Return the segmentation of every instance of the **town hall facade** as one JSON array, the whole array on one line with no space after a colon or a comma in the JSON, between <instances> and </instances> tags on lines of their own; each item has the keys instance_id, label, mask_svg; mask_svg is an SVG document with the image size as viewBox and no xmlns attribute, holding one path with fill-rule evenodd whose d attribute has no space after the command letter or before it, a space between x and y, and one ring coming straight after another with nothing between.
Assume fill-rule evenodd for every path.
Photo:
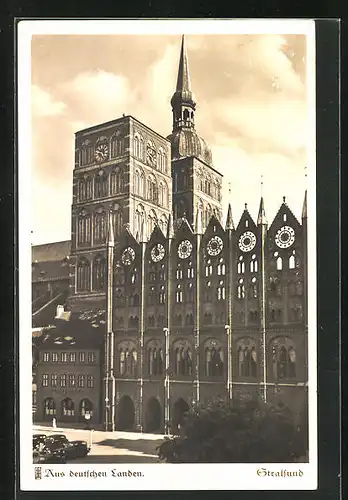
<instances>
[{"instance_id":1,"label":"town hall facade","mask_svg":"<svg viewBox=\"0 0 348 500\"><path fill-rule=\"evenodd\" d=\"M69 261L69 291L64 313L82 321L71 321L70 334L63 339L74 339L74 328L81 328L79 335L88 351L87 339L92 338L90 350L96 350L94 360L98 360L97 386L69 390L66 374L64 391L48 395L49 381L42 392L42 376L52 377L42 360L37 373L37 419L54 415L59 419L63 400L65 417L73 421L81 417L81 399L95 422L108 430L125 429L153 432L177 428L186 409L197 403L206 404L217 396L228 399L258 397L271 402L281 401L299 415L307 409L307 205L305 194L301 221L297 220L284 198L273 221L268 223L262 197L257 220L253 220L246 205L240 221L235 224L230 204L222 226L222 176L214 167L210 149L196 131L196 103L191 88L187 54L183 37L176 90L171 100L173 119L173 131L166 139L130 115L77 132L75 142L75 166L73 174L72 227ZM63 373L76 370L73 363L58 369ZM66 350L76 350L75 341L71 342ZM58 321L54 335L58 339L60 326ZM47 348L43 342L40 348L43 357ZM87 324L86 318L94 318L94 324ZM84 338L82 333L84 328L90 329ZM93 398L88 396L88 389L93 390Z\"/></svg>"}]
</instances>

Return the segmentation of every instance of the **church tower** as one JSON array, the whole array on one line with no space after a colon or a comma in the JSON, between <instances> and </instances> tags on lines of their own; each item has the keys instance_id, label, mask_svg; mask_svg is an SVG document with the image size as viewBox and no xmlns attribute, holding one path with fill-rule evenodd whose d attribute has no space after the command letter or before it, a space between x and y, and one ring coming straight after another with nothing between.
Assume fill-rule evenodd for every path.
<instances>
[{"instance_id":1,"label":"church tower","mask_svg":"<svg viewBox=\"0 0 348 500\"><path fill-rule=\"evenodd\" d=\"M221 221L221 198L222 176L213 166L211 150L195 130L195 120L196 102L191 87L188 59L184 35L182 41L176 89L171 100L173 116L173 128L172 133L168 138L171 143L173 189L173 212L175 221L185 216L193 228L197 207L200 211L204 230L213 214Z\"/></svg>"}]
</instances>

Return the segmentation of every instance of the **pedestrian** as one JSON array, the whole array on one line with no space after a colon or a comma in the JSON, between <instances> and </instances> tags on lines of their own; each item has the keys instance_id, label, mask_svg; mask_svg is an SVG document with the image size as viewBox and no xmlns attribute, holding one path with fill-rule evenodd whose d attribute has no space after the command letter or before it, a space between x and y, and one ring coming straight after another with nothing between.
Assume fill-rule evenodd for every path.
<instances>
[{"instance_id":1,"label":"pedestrian","mask_svg":"<svg viewBox=\"0 0 348 500\"><path fill-rule=\"evenodd\" d=\"M57 426L57 422L55 417L53 417L52 422L52 426L55 430Z\"/></svg>"}]
</instances>

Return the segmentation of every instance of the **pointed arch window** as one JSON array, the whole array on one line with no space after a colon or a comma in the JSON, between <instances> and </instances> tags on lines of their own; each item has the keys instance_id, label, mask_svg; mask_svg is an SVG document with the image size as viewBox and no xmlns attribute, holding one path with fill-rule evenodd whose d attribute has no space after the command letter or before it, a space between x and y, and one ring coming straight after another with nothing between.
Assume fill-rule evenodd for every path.
<instances>
[{"instance_id":1,"label":"pointed arch window","mask_svg":"<svg viewBox=\"0 0 348 500\"><path fill-rule=\"evenodd\" d=\"M143 197L144 195L144 174L141 170L137 169L136 168L134 175L134 191L136 195Z\"/></svg>"},{"instance_id":2,"label":"pointed arch window","mask_svg":"<svg viewBox=\"0 0 348 500\"><path fill-rule=\"evenodd\" d=\"M56 406L54 401L53 398L49 397L44 400L44 414L47 416L55 416L56 414Z\"/></svg>"},{"instance_id":3,"label":"pointed arch window","mask_svg":"<svg viewBox=\"0 0 348 500\"><path fill-rule=\"evenodd\" d=\"M219 377L223 376L224 370L224 355L222 347L218 346L218 342L210 341L208 345L206 345L204 353L205 353L205 376L212 377Z\"/></svg>"},{"instance_id":4,"label":"pointed arch window","mask_svg":"<svg viewBox=\"0 0 348 500\"><path fill-rule=\"evenodd\" d=\"M281 380L282 379L290 379L296 377L296 350L290 339L288 338L273 342L272 349L272 356L273 372L275 379Z\"/></svg>"},{"instance_id":5,"label":"pointed arch window","mask_svg":"<svg viewBox=\"0 0 348 500\"><path fill-rule=\"evenodd\" d=\"M219 261L217 268L217 274L220 276L224 276L226 273L226 267L223 258L220 258Z\"/></svg>"},{"instance_id":6,"label":"pointed arch window","mask_svg":"<svg viewBox=\"0 0 348 500\"><path fill-rule=\"evenodd\" d=\"M111 158L114 158L118 156L123 154L124 150L124 144L123 139L118 136L119 135L114 134L111 138L110 144Z\"/></svg>"},{"instance_id":7,"label":"pointed arch window","mask_svg":"<svg viewBox=\"0 0 348 500\"><path fill-rule=\"evenodd\" d=\"M192 350L191 346L188 342L183 345L174 344L174 354L175 358L174 367L174 374L181 376L191 376L192 374L193 363L192 362Z\"/></svg>"},{"instance_id":8,"label":"pointed arch window","mask_svg":"<svg viewBox=\"0 0 348 500\"><path fill-rule=\"evenodd\" d=\"M193 302L194 298L194 290L193 285L192 283L188 283L187 286L187 301L189 302Z\"/></svg>"},{"instance_id":9,"label":"pointed arch window","mask_svg":"<svg viewBox=\"0 0 348 500\"><path fill-rule=\"evenodd\" d=\"M210 221L210 219L212 215L212 210L210 205L207 205L205 209L205 227L207 227Z\"/></svg>"},{"instance_id":10,"label":"pointed arch window","mask_svg":"<svg viewBox=\"0 0 348 500\"><path fill-rule=\"evenodd\" d=\"M252 273L256 273L258 270L258 262L256 258L256 254L252 255L252 258L250 262L250 272Z\"/></svg>"},{"instance_id":11,"label":"pointed arch window","mask_svg":"<svg viewBox=\"0 0 348 500\"><path fill-rule=\"evenodd\" d=\"M65 417L74 416L75 414L75 406L73 400L69 398L66 398L62 401L61 406L61 412L62 416L67 416Z\"/></svg>"},{"instance_id":12,"label":"pointed arch window","mask_svg":"<svg viewBox=\"0 0 348 500\"><path fill-rule=\"evenodd\" d=\"M220 281L218 286L217 289L217 300L222 301L220 300L225 300L225 288L224 281Z\"/></svg>"},{"instance_id":13,"label":"pointed arch window","mask_svg":"<svg viewBox=\"0 0 348 500\"><path fill-rule=\"evenodd\" d=\"M163 349L158 347L149 347L148 350L148 372L150 376L162 375L164 371L164 360Z\"/></svg>"},{"instance_id":14,"label":"pointed arch window","mask_svg":"<svg viewBox=\"0 0 348 500\"><path fill-rule=\"evenodd\" d=\"M83 246L90 245L91 243L91 215L84 210L82 210L79 215L78 218L78 238L77 236L78 244L79 246Z\"/></svg>"},{"instance_id":15,"label":"pointed arch window","mask_svg":"<svg viewBox=\"0 0 348 500\"><path fill-rule=\"evenodd\" d=\"M158 194L157 183L155 177L152 175L147 178L147 198L150 202L158 204Z\"/></svg>"},{"instance_id":16,"label":"pointed arch window","mask_svg":"<svg viewBox=\"0 0 348 500\"><path fill-rule=\"evenodd\" d=\"M92 198L92 181L91 177L87 176L78 180L78 197L79 201L84 201L88 200Z\"/></svg>"},{"instance_id":17,"label":"pointed arch window","mask_svg":"<svg viewBox=\"0 0 348 500\"><path fill-rule=\"evenodd\" d=\"M150 305L154 305L155 303L155 287L153 286L151 286L148 293L148 304Z\"/></svg>"},{"instance_id":18,"label":"pointed arch window","mask_svg":"<svg viewBox=\"0 0 348 500\"><path fill-rule=\"evenodd\" d=\"M97 210L94 217L94 242L98 244L105 243L106 241L106 214L105 212L102 208Z\"/></svg>"},{"instance_id":19,"label":"pointed arch window","mask_svg":"<svg viewBox=\"0 0 348 500\"><path fill-rule=\"evenodd\" d=\"M283 265L282 258L279 256L278 255L276 262L276 268L277 270L281 270L283 269Z\"/></svg>"},{"instance_id":20,"label":"pointed arch window","mask_svg":"<svg viewBox=\"0 0 348 500\"><path fill-rule=\"evenodd\" d=\"M289 269L295 269L295 256L293 255L291 255L289 259Z\"/></svg>"},{"instance_id":21,"label":"pointed arch window","mask_svg":"<svg viewBox=\"0 0 348 500\"><path fill-rule=\"evenodd\" d=\"M115 203L112 210L112 221L113 223L114 235L117 236L121 234L123 226L123 212L122 208L119 204Z\"/></svg>"},{"instance_id":22,"label":"pointed arch window","mask_svg":"<svg viewBox=\"0 0 348 500\"><path fill-rule=\"evenodd\" d=\"M183 295L180 283L178 286L177 284L177 288L175 293L175 297L176 303L182 303L183 301Z\"/></svg>"},{"instance_id":23,"label":"pointed arch window","mask_svg":"<svg viewBox=\"0 0 348 500\"><path fill-rule=\"evenodd\" d=\"M181 266L181 264L178 264L176 271L176 279L178 280L182 280L183 278L183 270Z\"/></svg>"},{"instance_id":24,"label":"pointed arch window","mask_svg":"<svg viewBox=\"0 0 348 500\"><path fill-rule=\"evenodd\" d=\"M237 270L238 274L244 274L245 272L245 264L243 256L240 256L239 259L239 261L237 265Z\"/></svg>"},{"instance_id":25,"label":"pointed arch window","mask_svg":"<svg viewBox=\"0 0 348 500\"><path fill-rule=\"evenodd\" d=\"M77 291L81 292L82 291L89 291L90 289L90 263L86 258L82 258L78 261L77 266Z\"/></svg>"},{"instance_id":26,"label":"pointed arch window","mask_svg":"<svg viewBox=\"0 0 348 500\"><path fill-rule=\"evenodd\" d=\"M82 166L93 163L94 159L94 147L89 140L87 140L82 143L80 162Z\"/></svg>"},{"instance_id":27,"label":"pointed arch window","mask_svg":"<svg viewBox=\"0 0 348 500\"><path fill-rule=\"evenodd\" d=\"M239 283L237 289L237 298L240 299L244 299L245 297L245 286L242 278L241 280L240 278Z\"/></svg>"},{"instance_id":28,"label":"pointed arch window","mask_svg":"<svg viewBox=\"0 0 348 500\"><path fill-rule=\"evenodd\" d=\"M257 353L255 345L250 339L242 339L237 342L237 370L238 376L243 377L257 377Z\"/></svg>"},{"instance_id":29,"label":"pointed arch window","mask_svg":"<svg viewBox=\"0 0 348 500\"><path fill-rule=\"evenodd\" d=\"M110 185L111 195L119 194L120 193L124 192L124 185L125 181L124 176L124 172L122 167L116 167L112 172L110 176Z\"/></svg>"},{"instance_id":30,"label":"pointed arch window","mask_svg":"<svg viewBox=\"0 0 348 500\"><path fill-rule=\"evenodd\" d=\"M93 261L93 289L97 291L100 291L104 289L105 283L106 265L106 261L104 257L102 256L97 256Z\"/></svg>"},{"instance_id":31,"label":"pointed arch window","mask_svg":"<svg viewBox=\"0 0 348 500\"><path fill-rule=\"evenodd\" d=\"M163 285L160 286L159 297L159 304L165 304L166 300L166 297L165 286Z\"/></svg>"},{"instance_id":32,"label":"pointed arch window","mask_svg":"<svg viewBox=\"0 0 348 500\"><path fill-rule=\"evenodd\" d=\"M212 275L213 273L213 267L211 263L211 262L210 258L206 263L205 268L205 276L207 277Z\"/></svg>"},{"instance_id":33,"label":"pointed arch window","mask_svg":"<svg viewBox=\"0 0 348 500\"><path fill-rule=\"evenodd\" d=\"M106 174L101 170L95 177L95 197L98 198L102 198L108 196L108 178Z\"/></svg>"},{"instance_id":34,"label":"pointed arch window","mask_svg":"<svg viewBox=\"0 0 348 500\"><path fill-rule=\"evenodd\" d=\"M158 219L156 212L154 210L150 210L148 217L148 229L149 233L148 236L150 237L154 230Z\"/></svg>"}]
</instances>

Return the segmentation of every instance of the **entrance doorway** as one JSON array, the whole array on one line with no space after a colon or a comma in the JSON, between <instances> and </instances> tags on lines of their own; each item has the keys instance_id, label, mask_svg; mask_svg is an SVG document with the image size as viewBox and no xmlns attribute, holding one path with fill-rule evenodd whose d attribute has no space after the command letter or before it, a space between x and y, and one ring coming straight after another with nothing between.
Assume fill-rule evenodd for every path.
<instances>
[{"instance_id":1,"label":"entrance doorway","mask_svg":"<svg viewBox=\"0 0 348 500\"><path fill-rule=\"evenodd\" d=\"M160 432L162 425L162 409L160 404L158 400L153 397L148 402L146 407L145 420L145 432L151 433Z\"/></svg>"},{"instance_id":2,"label":"entrance doorway","mask_svg":"<svg viewBox=\"0 0 348 500\"><path fill-rule=\"evenodd\" d=\"M135 421L135 414L134 405L132 400L129 396L125 395L120 398L120 400L116 410L116 429L121 430L128 431L133 430Z\"/></svg>"},{"instance_id":3,"label":"entrance doorway","mask_svg":"<svg viewBox=\"0 0 348 500\"><path fill-rule=\"evenodd\" d=\"M171 429L172 433L176 433L179 431L179 427L183 425L185 413L189 410L189 406L185 400L181 398L179 398L175 403L173 407L172 416L171 423L172 421Z\"/></svg>"}]
</instances>

